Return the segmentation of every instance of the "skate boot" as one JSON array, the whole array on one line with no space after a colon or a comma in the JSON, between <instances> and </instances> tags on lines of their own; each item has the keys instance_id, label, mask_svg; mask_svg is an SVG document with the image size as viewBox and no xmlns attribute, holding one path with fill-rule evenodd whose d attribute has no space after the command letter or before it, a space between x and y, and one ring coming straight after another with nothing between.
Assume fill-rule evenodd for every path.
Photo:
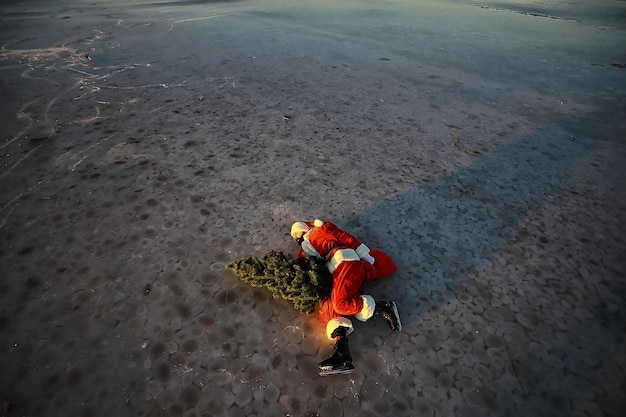
<instances>
[{"instance_id":1,"label":"skate boot","mask_svg":"<svg viewBox=\"0 0 626 417\"><path fill-rule=\"evenodd\" d=\"M392 331L401 331L401 323L400 318L397 307L395 302L384 301L382 302L376 302L376 305L374 314L381 316L385 318L389 326Z\"/></svg>"},{"instance_id":2,"label":"skate boot","mask_svg":"<svg viewBox=\"0 0 626 417\"><path fill-rule=\"evenodd\" d=\"M325 376L354 373L354 368L348 346L347 335L347 328L339 326L331 335L336 340L332 355L327 359L319 363L319 376Z\"/></svg>"}]
</instances>

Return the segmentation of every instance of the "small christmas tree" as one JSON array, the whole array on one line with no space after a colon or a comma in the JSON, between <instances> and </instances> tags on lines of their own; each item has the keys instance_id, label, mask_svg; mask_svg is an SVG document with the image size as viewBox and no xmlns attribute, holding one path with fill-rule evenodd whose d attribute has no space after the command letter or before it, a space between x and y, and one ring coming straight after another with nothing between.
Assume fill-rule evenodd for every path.
<instances>
[{"instance_id":1,"label":"small christmas tree","mask_svg":"<svg viewBox=\"0 0 626 417\"><path fill-rule=\"evenodd\" d=\"M256 257L243 258L226 265L227 269L231 270L238 278L254 287L263 287L268 288L274 297L279 297L293 302L294 308L301 313L308 314L313 313L317 301L329 298L332 290L332 276L322 262L312 257L294 258L279 251L270 250L262 258Z\"/></svg>"}]
</instances>

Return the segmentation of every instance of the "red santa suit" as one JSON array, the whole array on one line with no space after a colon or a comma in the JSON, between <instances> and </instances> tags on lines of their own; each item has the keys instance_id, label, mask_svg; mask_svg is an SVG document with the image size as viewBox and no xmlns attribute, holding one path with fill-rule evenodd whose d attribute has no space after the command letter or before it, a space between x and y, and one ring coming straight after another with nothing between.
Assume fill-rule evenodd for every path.
<instances>
[{"instance_id":1,"label":"red santa suit","mask_svg":"<svg viewBox=\"0 0 626 417\"><path fill-rule=\"evenodd\" d=\"M330 299L325 300L318 312L323 320L327 322L326 329L327 335L330 339L334 330L341 326L348 328L348 335L353 331L352 321L345 316L353 316L361 321L366 321L374 315L376 303L372 296L358 293L364 282L372 281L389 275L397 270L397 266L389 256L380 250L371 249L347 232L338 228L335 224L318 220L312 222L302 222L309 228L302 238L300 256L304 253L327 261L327 267L333 276L333 287Z\"/></svg>"}]
</instances>

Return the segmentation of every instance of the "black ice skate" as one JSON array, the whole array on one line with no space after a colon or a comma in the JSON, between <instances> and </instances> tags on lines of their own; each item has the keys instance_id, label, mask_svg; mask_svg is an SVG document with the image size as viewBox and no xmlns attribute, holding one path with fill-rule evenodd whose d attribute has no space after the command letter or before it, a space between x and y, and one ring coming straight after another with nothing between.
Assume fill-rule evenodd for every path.
<instances>
[{"instance_id":1,"label":"black ice skate","mask_svg":"<svg viewBox=\"0 0 626 417\"><path fill-rule=\"evenodd\" d=\"M401 323L400 318L396 304L394 301L386 301L382 302L376 302L375 315L379 315L385 318L389 326L392 331L401 331Z\"/></svg>"},{"instance_id":2,"label":"black ice skate","mask_svg":"<svg viewBox=\"0 0 626 417\"><path fill-rule=\"evenodd\" d=\"M338 327L331 335L336 341L332 355L327 359L319 363L319 376L325 376L354 373L354 368L348 346L347 335L347 327Z\"/></svg>"}]
</instances>

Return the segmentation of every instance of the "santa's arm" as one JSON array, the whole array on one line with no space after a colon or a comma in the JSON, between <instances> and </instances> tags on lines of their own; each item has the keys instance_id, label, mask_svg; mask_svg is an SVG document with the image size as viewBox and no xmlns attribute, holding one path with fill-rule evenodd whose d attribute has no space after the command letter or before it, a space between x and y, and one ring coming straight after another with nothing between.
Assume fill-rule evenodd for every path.
<instances>
[{"instance_id":1,"label":"santa's arm","mask_svg":"<svg viewBox=\"0 0 626 417\"><path fill-rule=\"evenodd\" d=\"M370 254L370 250L368 246L361 242L356 237L345 231L340 229L335 225L333 224L335 230L333 230L333 235L341 245L355 250L360 259L367 261L372 264L373 264L375 260Z\"/></svg>"}]
</instances>

